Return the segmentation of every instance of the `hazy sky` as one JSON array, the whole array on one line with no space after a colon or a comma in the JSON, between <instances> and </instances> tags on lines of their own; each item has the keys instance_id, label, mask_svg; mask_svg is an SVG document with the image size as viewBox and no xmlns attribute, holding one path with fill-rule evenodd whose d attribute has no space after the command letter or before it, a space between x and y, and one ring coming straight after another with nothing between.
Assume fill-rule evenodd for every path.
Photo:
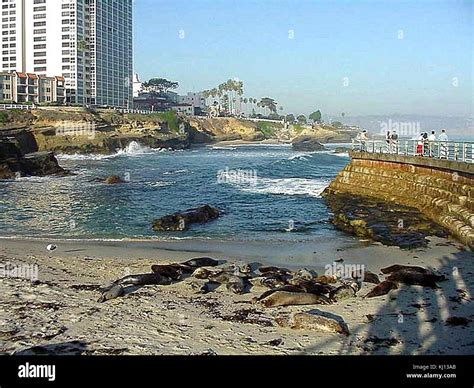
<instances>
[{"instance_id":1,"label":"hazy sky","mask_svg":"<svg viewBox=\"0 0 474 388\"><path fill-rule=\"evenodd\" d=\"M338 115L342 112L352 116L369 114L416 113L434 115L473 115L473 1L366 1L248 0L135 0L135 69L143 81L154 76L166 78L180 82L180 93L209 89L230 78L238 78L244 82L245 96L257 98L267 96L275 98L287 113L308 113L320 108L325 114Z\"/></svg>"}]
</instances>

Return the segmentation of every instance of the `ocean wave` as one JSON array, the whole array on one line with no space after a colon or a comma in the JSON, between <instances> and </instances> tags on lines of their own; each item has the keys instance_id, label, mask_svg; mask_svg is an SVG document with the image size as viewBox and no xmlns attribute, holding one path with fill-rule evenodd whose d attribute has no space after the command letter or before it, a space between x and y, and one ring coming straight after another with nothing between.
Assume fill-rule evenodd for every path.
<instances>
[{"instance_id":1,"label":"ocean wave","mask_svg":"<svg viewBox=\"0 0 474 388\"><path fill-rule=\"evenodd\" d=\"M261 178L257 178L253 183L246 182L239 184L232 183L233 185L238 186L241 191L259 194L288 195L289 196L299 196L320 197L322 193L328 186L330 182L329 180L296 178L283 178L279 179Z\"/></svg>"},{"instance_id":2,"label":"ocean wave","mask_svg":"<svg viewBox=\"0 0 474 388\"><path fill-rule=\"evenodd\" d=\"M189 172L189 170L187 169L178 169L180 170L171 171L167 171L163 173L163 175L167 175L184 174Z\"/></svg>"},{"instance_id":3,"label":"ocean wave","mask_svg":"<svg viewBox=\"0 0 474 388\"><path fill-rule=\"evenodd\" d=\"M98 154L58 154L57 157L60 160L103 160L112 159L123 156L140 156L160 152L168 152L168 149L160 148L151 148L147 146L140 145L138 142L132 141L128 146L123 149L119 149L116 153L104 155Z\"/></svg>"},{"instance_id":4,"label":"ocean wave","mask_svg":"<svg viewBox=\"0 0 474 388\"><path fill-rule=\"evenodd\" d=\"M236 147L219 146L214 146L210 148L213 150L232 150L230 151L236 150Z\"/></svg>"}]
</instances>

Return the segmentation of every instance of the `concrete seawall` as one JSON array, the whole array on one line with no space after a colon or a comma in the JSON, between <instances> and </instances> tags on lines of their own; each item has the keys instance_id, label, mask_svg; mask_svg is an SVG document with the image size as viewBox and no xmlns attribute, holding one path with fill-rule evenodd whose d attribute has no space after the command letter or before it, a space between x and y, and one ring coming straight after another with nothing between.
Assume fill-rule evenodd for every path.
<instances>
[{"instance_id":1,"label":"concrete seawall","mask_svg":"<svg viewBox=\"0 0 474 388\"><path fill-rule=\"evenodd\" d=\"M474 164L470 163L409 156L360 152L350 152L351 162L338 175L326 191L327 195L336 194L350 194L374 198L406 206L414 207L424 214L433 221L445 228L462 242L474 250Z\"/></svg>"}]
</instances>

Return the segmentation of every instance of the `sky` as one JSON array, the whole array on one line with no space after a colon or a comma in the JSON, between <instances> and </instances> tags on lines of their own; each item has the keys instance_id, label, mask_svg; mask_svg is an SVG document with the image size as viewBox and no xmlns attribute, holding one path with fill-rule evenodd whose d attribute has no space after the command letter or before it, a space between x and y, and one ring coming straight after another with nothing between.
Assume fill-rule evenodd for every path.
<instances>
[{"instance_id":1,"label":"sky","mask_svg":"<svg viewBox=\"0 0 474 388\"><path fill-rule=\"evenodd\" d=\"M319 109L325 114L336 116L342 113L352 116L378 114L418 114L448 116L473 116L473 40L473 1L387 1L243 0L134 0L134 66L142 81L154 77L160 77L179 82L178 92L199 91L212 88L229 79L237 79L244 82L244 96L253 98L272 97L284 108L283 113L307 114Z\"/></svg>"}]
</instances>

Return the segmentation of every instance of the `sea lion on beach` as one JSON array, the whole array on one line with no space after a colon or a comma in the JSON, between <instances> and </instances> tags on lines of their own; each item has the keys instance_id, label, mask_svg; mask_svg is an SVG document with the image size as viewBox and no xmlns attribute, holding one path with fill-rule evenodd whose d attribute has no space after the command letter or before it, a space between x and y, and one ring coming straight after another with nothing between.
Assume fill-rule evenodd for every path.
<instances>
[{"instance_id":1,"label":"sea lion on beach","mask_svg":"<svg viewBox=\"0 0 474 388\"><path fill-rule=\"evenodd\" d=\"M390 280L385 280L373 288L369 293L364 296L364 298L370 298L384 295L388 294L391 290L397 289L398 287L397 283Z\"/></svg>"},{"instance_id":2,"label":"sea lion on beach","mask_svg":"<svg viewBox=\"0 0 474 388\"><path fill-rule=\"evenodd\" d=\"M205 267L199 267L201 268L197 268L192 274L192 276L198 279L208 279L211 275L216 273L217 272L222 272L220 271L212 271Z\"/></svg>"},{"instance_id":3,"label":"sea lion on beach","mask_svg":"<svg viewBox=\"0 0 474 388\"><path fill-rule=\"evenodd\" d=\"M180 264L185 268L187 267L191 269L192 268L193 270L200 267L214 267L219 265L218 261L214 259L206 257L203 257L199 258L194 258Z\"/></svg>"},{"instance_id":4,"label":"sea lion on beach","mask_svg":"<svg viewBox=\"0 0 474 388\"><path fill-rule=\"evenodd\" d=\"M430 270L422 267L416 266L411 266L395 264L385 268L382 268L381 271L384 274L389 274L403 270L412 271L410 272L427 273L431 274L434 272Z\"/></svg>"},{"instance_id":5,"label":"sea lion on beach","mask_svg":"<svg viewBox=\"0 0 474 388\"><path fill-rule=\"evenodd\" d=\"M305 268L303 268L296 272L292 273L292 279L301 279L310 281L317 277L317 274Z\"/></svg>"},{"instance_id":6,"label":"sea lion on beach","mask_svg":"<svg viewBox=\"0 0 474 388\"><path fill-rule=\"evenodd\" d=\"M267 297L259 301L264 307L273 307L295 305L301 305L324 304L330 304L330 300L323 295L319 295L306 293L296 292L280 291L276 291Z\"/></svg>"},{"instance_id":7,"label":"sea lion on beach","mask_svg":"<svg viewBox=\"0 0 474 388\"><path fill-rule=\"evenodd\" d=\"M301 288L304 292L316 294L318 295L327 294L333 290L332 286L321 284L311 280L306 280L302 278L294 278L287 282L291 285Z\"/></svg>"},{"instance_id":8,"label":"sea lion on beach","mask_svg":"<svg viewBox=\"0 0 474 388\"><path fill-rule=\"evenodd\" d=\"M352 275L353 279L361 279L362 277L362 281L366 283L379 284L380 282L378 275L370 271L363 271L363 278L359 272L358 271L354 271Z\"/></svg>"},{"instance_id":9,"label":"sea lion on beach","mask_svg":"<svg viewBox=\"0 0 474 388\"><path fill-rule=\"evenodd\" d=\"M289 275L291 271L289 269L276 267L274 266L267 266L265 267L261 267L258 269L260 273L265 275L270 273L275 274L282 274Z\"/></svg>"},{"instance_id":10,"label":"sea lion on beach","mask_svg":"<svg viewBox=\"0 0 474 388\"><path fill-rule=\"evenodd\" d=\"M411 272L411 270L401 270L393 273L388 277L388 280L403 283L409 285L415 285L432 288L439 288L436 282L446 280L445 276L436 275L432 273Z\"/></svg>"},{"instance_id":11,"label":"sea lion on beach","mask_svg":"<svg viewBox=\"0 0 474 388\"><path fill-rule=\"evenodd\" d=\"M181 266L178 264L170 264L168 265L153 265L151 268L153 272L170 279L176 281L181 279L183 274L183 270Z\"/></svg>"},{"instance_id":12,"label":"sea lion on beach","mask_svg":"<svg viewBox=\"0 0 474 388\"><path fill-rule=\"evenodd\" d=\"M356 291L353 286L352 286L348 284L345 284L339 287L338 287L329 293L329 299L333 302L338 302L343 300L346 299L352 298L356 296Z\"/></svg>"},{"instance_id":13,"label":"sea lion on beach","mask_svg":"<svg viewBox=\"0 0 474 388\"><path fill-rule=\"evenodd\" d=\"M268 277L260 276L262 277L257 277L249 279L249 283L250 282L252 286L265 288L274 289L287 285L286 281L284 281L278 278L272 277Z\"/></svg>"},{"instance_id":14,"label":"sea lion on beach","mask_svg":"<svg viewBox=\"0 0 474 388\"><path fill-rule=\"evenodd\" d=\"M335 319L319 315L308 313L295 313L289 317L281 316L274 319L279 326L299 330L306 330L337 333L347 336L350 334L346 323Z\"/></svg>"},{"instance_id":15,"label":"sea lion on beach","mask_svg":"<svg viewBox=\"0 0 474 388\"><path fill-rule=\"evenodd\" d=\"M157 273L149 273L145 274L130 275L125 277L117 280L112 285L124 285L128 286L131 285L135 286L150 285L168 285L172 282L167 278L164 277Z\"/></svg>"},{"instance_id":16,"label":"sea lion on beach","mask_svg":"<svg viewBox=\"0 0 474 388\"><path fill-rule=\"evenodd\" d=\"M104 292L103 292L101 296L98 300L98 303L103 303L109 300L111 300L119 297L124 295L124 288L120 285L113 285L113 286Z\"/></svg>"},{"instance_id":17,"label":"sea lion on beach","mask_svg":"<svg viewBox=\"0 0 474 388\"><path fill-rule=\"evenodd\" d=\"M243 278L239 276L231 276L228 280L226 284L226 289L236 294L241 294L245 291L246 284Z\"/></svg>"},{"instance_id":18,"label":"sea lion on beach","mask_svg":"<svg viewBox=\"0 0 474 388\"><path fill-rule=\"evenodd\" d=\"M245 279L241 277L225 271L222 271L215 274L211 274L208 278L209 281L215 283L224 284L228 290L232 292L237 294L241 294L244 292L246 285Z\"/></svg>"},{"instance_id":19,"label":"sea lion on beach","mask_svg":"<svg viewBox=\"0 0 474 388\"><path fill-rule=\"evenodd\" d=\"M318 283L327 285L337 283L338 280L336 276L332 275L320 275L314 280Z\"/></svg>"}]
</instances>

